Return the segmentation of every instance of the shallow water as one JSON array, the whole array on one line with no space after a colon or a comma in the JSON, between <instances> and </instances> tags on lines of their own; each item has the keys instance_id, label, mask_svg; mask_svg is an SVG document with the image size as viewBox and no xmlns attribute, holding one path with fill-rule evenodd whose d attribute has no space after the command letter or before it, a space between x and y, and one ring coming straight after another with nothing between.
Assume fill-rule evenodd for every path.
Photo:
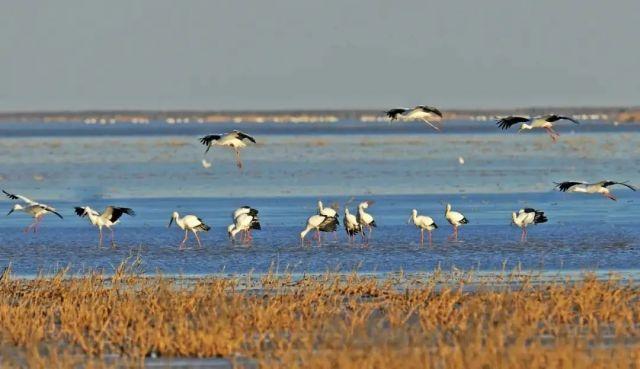
<instances>
[{"instance_id":1,"label":"shallow water","mask_svg":"<svg viewBox=\"0 0 640 369\"><path fill-rule=\"evenodd\" d=\"M214 165L206 170L200 163L204 150L195 139L201 134L228 130L230 125L191 125L171 128L165 125L89 127L78 124L0 124L1 187L55 205L66 218L46 217L38 234L22 235L21 230L30 220L21 213L0 219L0 267L11 262L14 273L25 276L70 265L75 272L99 268L109 272L128 255L141 255L146 273L193 274L265 272L270 268L298 273L359 270L363 272L428 271L437 267L494 270L521 264L524 269L565 270L636 270L639 259L638 194L623 188L613 189L620 201L615 202L596 196L553 192L553 181L616 179L640 183L640 130L635 126L586 125L578 130L560 126L561 141L553 145L545 134L500 132L487 123L459 122L438 135L420 125L357 124L289 125L247 125L238 127L256 135L259 143L242 151L245 167L241 173L234 165L233 152L215 147L206 157ZM349 245L343 233L324 235L323 246L300 247L299 234L318 199L350 206L352 213L360 200L375 200L371 210L379 224L368 247ZM87 205L100 209L110 204L135 208L138 216L124 219L116 228L117 249L97 249L97 230L73 214L72 206ZM260 209L263 230L256 233L252 247L230 244L225 231L232 209L245 204ZM197 214L214 228L202 237L205 249L176 250L183 233L166 227L172 210ZM520 230L510 225L510 212L528 206L545 210L550 222L531 228L528 242L520 243ZM440 228L434 232L434 244L421 247L417 230L406 223L412 208L433 217ZM446 201L465 214L471 223L462 228L458 243L447 239L452 230L442 216ZM3 199L0 206L11 207L11 200ZM460 155L466 160L464 166L457 163Z\"/></svg>"}]
</instances>

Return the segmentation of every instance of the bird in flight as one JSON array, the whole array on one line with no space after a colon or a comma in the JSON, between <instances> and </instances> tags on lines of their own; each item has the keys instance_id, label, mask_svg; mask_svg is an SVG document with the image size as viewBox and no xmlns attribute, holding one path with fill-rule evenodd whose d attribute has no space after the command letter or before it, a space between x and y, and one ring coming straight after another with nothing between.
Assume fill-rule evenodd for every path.
<instances>
[{"instance_id":1,"label":"bird in flight","mask_svg":"<svg viewBox=\"0 0 640 369\"><path fill-rule=\"evenodd\" d=\"M440 130L433 122L440 122L443 117L442 112L437 108L424 105L419 105L411 109L405 108L396 108L386 111L386 115L392 121L398 120L407 121L421 120L439 132Z\"/></svg>"},{"instance_id":2,"label":"bird in flight","mask_svg":"<svg viewBox=\"0 0 640 369\"><path fill-rule=\"evenodd\" d=\"M630 185L625 182L621 182L605 180L595 183L591 183L574 181L569 181L558 183L556 183L556 187L562 192L570 192L594 194L600 194L616 202L617 198L611 194L609 187L615 185L624 186L636 192L636 187Z\"/></svg>"},{"instance_id":3,"label":"bird in flight","mask_svg":"<svg viewBox=\"0 0 640 369\"><path fill-rule=\"evenodd\" d=\"M550 114L532 119L522 116L508 116L498 120L496 124L502 129L504 130L508 129L517 124L520 124L519 133L525 130L540 129L544 129L555 143L560 135L553 128L555 123L562 120L570 121L575 124L579 124L579 122L571 117L558 115L554 114Z\"/></svg>"},{"instance_id":4,"label":"bird in flight","mask_svg":"<svg viewBox=\"0 0 640 369\"><path fill-rule=\"evenodd\" d=\"M209 151L212 146L224 146L232 148L235 152L236 156L236 164L241 170L243 166L240 156L240 150L248 145L244 142L247 140L256 144L256 140L251 136L238 130L233 130L232 132L221 134L211 134L200 138L200 142L207 147L205 154Z\"/></svg>"},{"instance_id":5,"label":"bird in flight","mask_svg":"<svg viewBox=\"0 0 640 369\"><path fill-rule=\"evenodd\" d=\"M34 222L25 228L23 232L27 233L32 229L34 233L37 232L42 217L48 213L54 214L63 219L62 215L55 211L56 209L48 205L39 203L21 195L13 194L3 190L2 192L9 198L13 200L20 200L22 204L15 204L8 213L7 216L16 211L24 212L34 218Z\"/></svg>"}]
</instances>

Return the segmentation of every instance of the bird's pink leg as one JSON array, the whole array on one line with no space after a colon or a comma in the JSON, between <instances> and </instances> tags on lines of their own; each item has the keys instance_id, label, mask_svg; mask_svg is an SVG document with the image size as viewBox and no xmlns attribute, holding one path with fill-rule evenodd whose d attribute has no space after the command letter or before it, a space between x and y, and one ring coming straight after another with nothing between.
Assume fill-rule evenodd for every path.
<instances>
[{"instance_id":1,"label":"bird's pink leg","mask_svg":"<svg viewBox=\"0 0 640 369\"><path fill-rule=\"evenodd\" d=\"M420 242L423 246L424 242L424 229L421 229L420 232L421 236L420 234Z\"/></svg>"},{"instance_id":2,"label":"bird's pink leg","mask_svg":"<svg viewBox=\"0 0 640 369\"><path fill-rule=\"evenodd\" d=\"M428 238L429 244L431 247L432 241L432 235L430 230L428 230Z\"/></svg>"},{"instance_id":3,"label":"bird's pink leg","mask_svg":"<svg viewBox=\"0 0 640 369\"><path fill-rule=\"evenodd\" d=\"M608 198L614 201L617 201L617 198L609 193L604 193L603 195L607 198Z\"/></svg>"},{"instance_id":4,"label":"bird's pink leg","mask_svg":"<svg viewBox=\"0 0 640 369\"><path fill-rule=\"evenodd\" d=\"M103 244L103 234L102 229L103 228L99 227L99 249L101 249Z\"/></svg>"},{"instance_id":5,"label":"bird's pink leg","mask_svg":"<svg viewBox=\"0 0 640 369\"><path fill-rule=\"evenodd\" d=\"M201 242L198 235L197 236L197 232L194 232L195 237L196 237L199 248L202 248Z\"/></svg>"},{"instance_id":6,"label":"bird's pink leg","mask_svg":"<svg viewBox=\"0 0 640 369\"><path fill-rule=\"evenodd\" d=\"M34 223L33 230L34 233L37 233L40 222L42 218L40 217L42 216L37 216Z\"/></svg>"},{"instance_id":7,"label":"bird's pink leg","mask_svg":"<svg viewBox=\"0 0 640 369\"><path fill-rule=\"evenodd\" d=\"M185 230L185 236L180 245L179 250L182 250L186 247L184 247L186 242L188 239L188 232L189 231Z\"/></svg>"},{"instance_id":8,"label":"bird's pink leg","mask_svg":"<svg viewBox=\"0 0 640 369\"><path fill-rule=\"evenodd\" d=\"M322 245L321 236L320 230L318 228L317 232L318 242L318 246L321 246Z\"/></svg>"},{"instance_id":9,"label":"bird's pink leg","mask_svg":"<svg viewBox=\"0 0 640 369\"><path fill-rule=\"evenodd\" d=\"M456 240L457 242L458 238L458 226L454 226L454 240Z\"/></svg>"},{"instance_id":10,"label":"bird's pink leg","mask_svg":"<svg viewBox=\"0 0 640 369\"><path fill-rule=\"evenodd\" d=\"M557 138L552 129L548 128L545 128L548 134L551 138L554 143L557 141Z\"/></svg>"},{"instance_id":11,"label":"bird's pink leg","mask_svg":"<svg viewBox=\"0 0 640 369\"><path fill-rule=\"evenodd\" d=\"M112 249L115 249L116 247L114 234L114 230L111 228L109 228L111 236L111 245Z\"/></svg>"}]
</instances>

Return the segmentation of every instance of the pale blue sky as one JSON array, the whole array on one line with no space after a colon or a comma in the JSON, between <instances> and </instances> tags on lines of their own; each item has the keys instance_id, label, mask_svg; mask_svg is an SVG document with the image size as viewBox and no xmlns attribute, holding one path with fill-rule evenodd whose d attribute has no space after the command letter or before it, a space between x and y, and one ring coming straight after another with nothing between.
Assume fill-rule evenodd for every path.
<instances>
[{"instance_id":1,"label":"pale blue sky","mask_svg":"<svg viewBox=\"0 0 640 369\"><path fill-rule=\"evenodd\" d=\"M639 39L640 0L564 0L460 0L454 1L244 0L175 1L166 0L52 1L0 1L0 110L85 109L262 109L299 108L379 108L427 103L449 108L510 107L545 105L640 105L640 56Z\"/></svg>"}]
</instances>

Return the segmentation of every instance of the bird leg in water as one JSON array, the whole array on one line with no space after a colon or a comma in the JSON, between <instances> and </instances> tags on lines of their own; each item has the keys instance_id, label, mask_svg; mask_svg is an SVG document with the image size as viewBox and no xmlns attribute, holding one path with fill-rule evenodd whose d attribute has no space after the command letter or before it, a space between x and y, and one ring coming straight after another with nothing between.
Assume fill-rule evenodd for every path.
<instances>
[{"instance_id":1,"label":"bird leg in water","mask_svg":"<svg viewBox=\"0 0 640 369\"><path fill-rule=\"evenodd\" d=\"M179 250L183 250L185 247L186 242L188 239L188 230L185 230L185 236L180 245Z\"/></svg>"},{"instance_id":2,"label":"bird leg in water","mask_svg":"<svg viewBox=\"0 0 640 369\"><path fill-rule=\"evenodd\" d=\"M421 229L420 232L420 241L423 246L424 243L424 229Z\"/></svg>"},{"instance_id":3,"label":"bird leg in water","mask_svg":"<svg viewBox=\"0 0 640 369\"><path fill-rule=\"evenodd\" d=\"M112 249L115 249L116 247L114 235L114 230L112 228L108 228L110 229L111 237L111 245Z\"/></svg>"},{"instance_id":4,"label":"bird leg in water","mask_svg":"<svg viewBox=\"0 0 640 369\"><path fill-rule=\"evenodd\" d=\"M238 149L236 147L235 151L236 159L236 163L238 168L241 169L243 168L243 165L240 157L240 153Z\"/></svg>"},{"instance_id":5,"label":"bird leg in water","mask_svg":"<svg viewBox=\"0 0 640 369\"><path fill-rule=\"evenodd\" d=\"M103 228L99 227L99 248L102 248L103 242L103 234L102 229Z\"/></svg>"},{"instance_id":6,"label":"bird leg in water","mask_svg":"<svg viewBox=\"0 0 640 369\"><path fill-rule=\"evenodd\" d=\"M430 230L428 230L428 238L429 244L431 247L432 241L432 235Z\"/></svg>"},{"instance_id":7,"label":"bird leg in water","mask_svg":"<svg viewBox=\"0 0 640 369\"><path fill-rule=\"evenodd\" d=\"M521 238L521 242L524 242L526 239L527 234L526 229L526 227L523 227L522 229Z\"/></svg>"},{"instance_id":8,"label":"bird leg in water","mask_svg":"<svg viewBox=\"0 0 640 369\"><path fill-rule=\"evenodd\" d=\"M318 246L321 246L322 245L321 238L321 234L319 228L317 231Z\"/></svg>"},{"instance_id":9,"label":"bird leg in water","mask_svg":"<svg viewBox=\"0 0 640 369\"><path fill-rule=\"evenodd\" d=\"M201 242L198 235L197 236L197 232L194 232L195 237L196 237L199 248L202 248Z\"/></svg>"}]
</instances>

